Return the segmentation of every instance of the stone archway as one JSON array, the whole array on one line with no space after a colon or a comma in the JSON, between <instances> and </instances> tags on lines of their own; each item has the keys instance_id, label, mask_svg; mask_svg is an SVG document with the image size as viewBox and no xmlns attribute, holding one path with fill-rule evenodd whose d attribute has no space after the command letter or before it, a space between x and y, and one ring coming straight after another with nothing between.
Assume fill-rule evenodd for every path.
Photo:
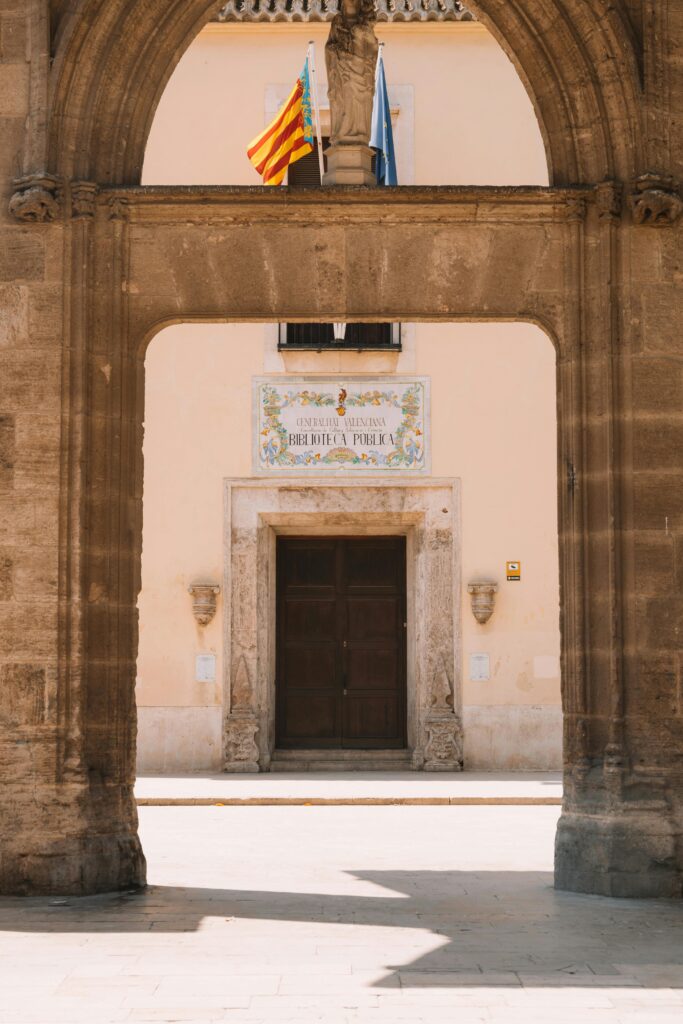
<instances>
[{"instance_id":1,"label":"stone archway","mask_svg":"<svg viewBox=\"0 0 683 1024\"><path fill-rule=\"evenodd\" d=\"M674 222L680 202L667 182L641 181L631 219L623 193L653 153L666 171L659 141L646 148L641 131L645 112L626 4L595 16L584 0L479 0L475 9L516 57L546 129L553 189L409 188L388 192L342 189L295 196L246 188L137 188L147 132L163 86L183 50L219 5L213 0L119 0L104 7L95 0L79 0L64 15L55 3L56 45L53 98L49 119L34 110L31 170L38 170L42 145L49 173L21 180L11 210L25 224L8 231L46 235L55 269L62 246L66 256L59 287L66 312L59 396L60 446L53 458L59 481L59 566L54 701L38 709L39 677L9 672L11 716L3 724L42 751L27 789L18 753L4 794L20 811L17 827L3 839L0 884L5 892L93 892L139 884L145 880L133 798L134 686L141 533L142 364L145 343L162 325L183 320L388 319L430 320L526 319L543 326L558 350L559 496L566 771L566 794L557 847L557 883L563 888L624 895L681 894L680 759L683 741L680 709L665 720L661 709L671 706L675 627L635 575L636 562L667 507L678 508L678 484L649 430L653 380L664 381L657 352L670 336L668 307L674 300L671 231L651 232L637 222ZM376 283L368 270L380 257L391 271ZM318 277L306 271L314 249L325 269ZM654 282L659 290L655 302L642 294ZM643 382L645 399L633 393L633 379ZM363 262L351 257L362 235Z\"/></svg>"},{"instance_id":2,"label":"stone archway","mask_svg":"<svg viewBox=\"0 0 683 1024\"><path fill-rule=\"evenodd\" d=\"M225 5L216 0L150 0L132 5L122 0L102 10L96 0L82 0L60 15L60 0L54 0L56 33L55 84L46 143L47 163L51 171L70 177L110 184L139 183L145 146L156 106L175 65L201 28ZM468 5L494 34L513 61L534 102L547 146L551 181L558 186L634 175L644 159L641 131L639 71L633 28L627 12L614 6L597 14L577 0L569 4L560 0L476 0ZM307 16L301 3L301 20Z\"/></svg>"}]
</instances>

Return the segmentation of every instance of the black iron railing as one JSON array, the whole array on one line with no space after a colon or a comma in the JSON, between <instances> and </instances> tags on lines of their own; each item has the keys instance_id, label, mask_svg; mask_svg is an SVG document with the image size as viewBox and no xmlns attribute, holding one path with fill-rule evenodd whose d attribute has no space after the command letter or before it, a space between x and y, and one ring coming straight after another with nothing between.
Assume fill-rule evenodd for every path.
<instances>
[{"instance_id":1,"label":"black iron railing","mask_svg":"<svg viewBox=\"0 0 683 1024\"><path fill-rule=\"evenodd\" d=\"M335 326L330 323L279 323L278 350L312 350L316 351L343 350L378 350L401 351L401 332L399 323L347 323L343 325L343 332L337 328L337 335L335 339Z\"/></svg>"}]
</instances>

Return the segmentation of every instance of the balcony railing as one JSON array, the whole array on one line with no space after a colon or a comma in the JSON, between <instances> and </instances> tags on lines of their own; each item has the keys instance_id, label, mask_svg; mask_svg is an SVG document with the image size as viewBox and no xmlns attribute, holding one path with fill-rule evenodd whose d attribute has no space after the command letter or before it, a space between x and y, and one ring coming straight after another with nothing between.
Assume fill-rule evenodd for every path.
<instances>
[{"instance_id":1,"label":"balcony railing","mask_svg":"<svg viewBox=\"0 0 683 1024\"><path fill-rule=\"evenodd\" d=\"M371 350L378 351L401 351L401 325L397 323L347 323L343 325L343 337L339 337L341 333L338 325L335 338L335 325L328 323L279 323L278 350L283 351L291 350L328 351L351 350L358 351Z\"/></svg>"}]
</instances>

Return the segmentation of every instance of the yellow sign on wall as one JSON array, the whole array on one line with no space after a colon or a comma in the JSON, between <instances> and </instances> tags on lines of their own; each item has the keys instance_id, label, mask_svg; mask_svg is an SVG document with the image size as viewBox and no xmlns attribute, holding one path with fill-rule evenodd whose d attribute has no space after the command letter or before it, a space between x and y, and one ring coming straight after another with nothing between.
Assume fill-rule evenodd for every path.
<instances>
[{"instance_id":1,"label":"yellow sign on wall","mask_svg":"<svg viewBox=\"0 0 683 1024\"><path fill-rule=\"evenodd\" d=\"M521 562L517 561L506 561L506 575L508 581L521 581Z\"/></svg>"}]
</instances>

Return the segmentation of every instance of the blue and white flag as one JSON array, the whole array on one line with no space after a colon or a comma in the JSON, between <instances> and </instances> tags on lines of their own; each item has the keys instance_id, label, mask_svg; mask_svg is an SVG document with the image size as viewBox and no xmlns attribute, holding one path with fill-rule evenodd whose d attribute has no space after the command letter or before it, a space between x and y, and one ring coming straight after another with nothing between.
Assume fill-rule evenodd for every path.
<instances>
[{"instance_id":1,"label":"blue and white flag","mask_svg":"<svg viewBox=\"0 0 683 1024\"><path fill-rule=\"evenodd\" d=\"M376 149L376 176L378 185L394 186L398 184L397 179L396 166L390 108L383 63L382 50L381 45L377 63L370 146Z\"/></svg>"}]
</instances>

